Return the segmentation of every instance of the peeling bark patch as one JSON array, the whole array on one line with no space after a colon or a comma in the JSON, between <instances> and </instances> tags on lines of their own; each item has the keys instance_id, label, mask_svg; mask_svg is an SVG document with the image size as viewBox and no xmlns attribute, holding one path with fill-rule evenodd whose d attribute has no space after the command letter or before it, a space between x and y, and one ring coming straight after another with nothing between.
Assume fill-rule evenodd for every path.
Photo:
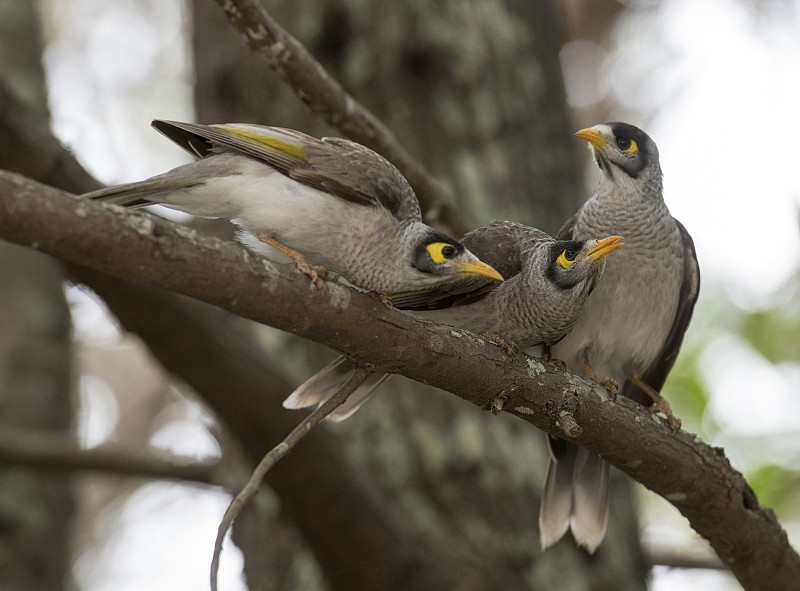
<instances>
[{"instance_id":1,"label":"peeling bark patch","mask_svg":"<svg viewBox=\"0 0 800 591\"><path fill-rule=\"evenodd\" d=\"M152 220L146 218L142 218L136 229L137 233L142 236L148 236L153 234L154 224Z\"/></svg>"},{"instance_id":2,"label":"peeling bark patch","mask_svg":"<svg viewBox=\"0 0 800 591\"><path fill-rule=\"evenodd\" d=\"M428 343L431 349L437 353L442 351L443 345L443 340L437 335L430 335L429 340L428 338Z\"/></svg>"},{"instance_id":3,"label":"peeling bark patch","mask_svg":"<svg viewBox=\"0 0 800 591\"><path fill-rule=\"evenodd\" d=\"M329 295L329 304L333 307L340 310L344 310L348 308L351 298L351 294L349 290L345 289L328 289L327 291Z\"/></svg>"},{"instance_id":4,"label":"peeling bark patch","mask_svg":"<svg viewBox=\"0 0 800 591\"><path fill-rule=\"evenodd\" d=\"M528 366L527 374L530 378L534 378L546 372L546 370L543 364L534 359L530 358L527 360Z\"/></svg>"},{"instance_id":5,"label":"peeling bark patch","mask_svg":"<svg viewBox=\"0 0 800 591\"><path fill-rule=\"evenodd\" d=\"M671 502L682 502L686 501L687 497L686 493L675 492L677 493L670 493L663 496Z\"/></svg>"}]
</instances>

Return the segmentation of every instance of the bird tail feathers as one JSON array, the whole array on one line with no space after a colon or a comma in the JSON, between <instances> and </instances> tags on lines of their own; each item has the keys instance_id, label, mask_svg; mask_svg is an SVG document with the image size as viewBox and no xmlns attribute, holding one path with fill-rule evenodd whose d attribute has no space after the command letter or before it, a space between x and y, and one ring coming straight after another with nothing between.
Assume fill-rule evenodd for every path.
<instances>
[{"instance_id":1,"label":"bird tail feathers","mask_svg":"<svg viewBox=\"0 0 800 591\"><path fill-rule=\"evenodd\" d=\"M354 366L344 357L339 357L314 375L292 392L283 402L283 406L288 409L299 409L322 404L333 396L345 383L351 376L355 370ZM390 374L374 373L368 377L366 381L353 392L344 403L327 416L326 420L339 422L347 419L361 407L381 384L388 378Z\"/></svg>"},{"instance_id":2,"label":"bird tail feathers","mask_svg":"<svg viewBox=\"0 0 800 591\"><path fill-rule=\"evenodd\" d=\"M609 502L608 491L609 466L607 462L593 455L584 449L560 440L548 439L551 455L551 459L541 500L539 520L540 543L543 550L557 542L570 529L576 542L593 554L604 538L607 527Z\"/></svg>"}]
</instances>

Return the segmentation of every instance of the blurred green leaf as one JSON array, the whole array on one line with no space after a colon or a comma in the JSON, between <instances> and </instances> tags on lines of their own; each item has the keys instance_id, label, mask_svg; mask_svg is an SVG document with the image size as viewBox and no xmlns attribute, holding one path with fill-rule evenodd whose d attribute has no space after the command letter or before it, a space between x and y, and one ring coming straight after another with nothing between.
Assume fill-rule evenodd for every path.
<instances>
[{"instance_id":1,"label":"blurred green leaf","mask_svg":"<svg viewBox=\"0 0 800 591\"><path fill-rule=\"evenodd\" d=\"M773 364L788 361L800 361L800 316L787 314L781 307L767 310L746 313L742 316L740 326L740 336L746 340L752 347Z\"/></svg>"},{"instance_id":2,"label":"blurred green leaf","mask_svg":"<svg viewBox=\"0 0 800 591\"><path fill-rule=\"evenodd\" d=\"M783 466L771 463L764 465L746 476L748 481L762 504L773 509L779 514L788 514L797 515L798 502L800 502L800 473Z\"/></svg>"},{"instance_id":3,"label":"blurred green leaf","mask_svg":"<svg viewBox=\"0 0 800 591\"><path fill-rule=\"evenodd\" d=\"M675 364L663 389L663 394L683 421L685 427L693 431L698 430L709 403L709 389L702 375L700 364L700 355L702 350L700 346L691 346L682 350Z\"/></svg>"}]
</instances>

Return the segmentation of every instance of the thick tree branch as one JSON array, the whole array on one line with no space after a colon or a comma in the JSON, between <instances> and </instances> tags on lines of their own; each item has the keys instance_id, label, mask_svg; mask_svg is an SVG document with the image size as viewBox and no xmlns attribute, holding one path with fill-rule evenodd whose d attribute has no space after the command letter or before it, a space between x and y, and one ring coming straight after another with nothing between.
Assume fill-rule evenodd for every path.
<instances>
[{"instance_id":1,"label":"thick tree branch","mask_svg":"<svg viewBox=\"0 0 800 591\"><path fill-rule=\"evenodd\" d=\"M266 481L276 493L285 512L302 533L333 588L389 589L459 589L468 585L473 589L528 589L523 577L490 560L420 533L392 498L383 492L369 468L347 456L339 440L324 429L314 429L292 453L292 462L281 462L267 474ZM136 285L80 266L68 265L72 279L87 285L103 299L123 328L138 335L164 367L195 390L242 444L248 455L256 461L298 423L298 414L281 408L280 400L295 386L265 351L251 324L223 310L165 291ZM25 124L0 121L6 150L0 150L0 167L18 167L32 161L48 164L22 169L78 193L99 187L52 135L45 122L31 117L0 82L0 112ZM364 568L367 564L381 564L380 569Z\"/></svg>"},{"instance_id":2,"label":"thick tree branch","mask_svg":"<svg viewBox=\"0 0 800 591\"><path fill-rule=\"evenodd\" d=\"M327 345L376 370L399 373L446 390L486 409L499 397L504 400L504 409L552 435L566 436L560 425L568 414L583 431L576 442L604 458L674 504L714 549L746 589L791 588L800 577L800 561L771 510L761 507L742 475L732 468L722 450L710 447L683 430L673 434L665 423L628 399L611 400L603 389L560 369L521 354L509 359L498 347L469 333L423 321L342 286L327 282L324 290L313 289L304 276L287 267L274 265L240 248L143 213L131 213L99 204L80 200L16 175L0 174L0 237L113 275L175 291L218 305L245 317L297 334Z\"/></svg>"},{"instance_id":3,"label":"thick tree branch","mask_svg":"<svg viewBox=\"0 0 800 591\"><path fill-rule=\"evenodd\" d=\"M388 159L403 173L415 190L428 222L443 227L457 238L472 229L443 186L415 159L400 145L396 137L379 119L347 92L341 86L308 51L304 46L280 26L267 12L258 0L216 0L232 24L243 37L249 48L285 80L298 96L315 112L350 138L371 148Z\"/></svg>"}]
</instances>

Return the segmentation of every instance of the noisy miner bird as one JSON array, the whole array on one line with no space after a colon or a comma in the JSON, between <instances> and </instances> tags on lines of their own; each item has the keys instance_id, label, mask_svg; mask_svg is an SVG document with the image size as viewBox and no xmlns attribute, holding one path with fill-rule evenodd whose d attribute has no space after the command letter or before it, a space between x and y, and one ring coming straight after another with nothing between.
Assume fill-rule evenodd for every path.
<instances>
[{"instance_id":1,"label":"noisy miner bird","mask_svg":"<svg viewBox=\"0 0 800 591\"><path fill-rule=\"evenodd\" d=\"M321 287L317 274L329 268L364 290L382 293L427 291L448 288L455 292L472 289L475 279L503 280L501 275L457 242L423 223L416 195L404 177L389 161L362 145L340 138L318 139L294 130L247 124L204 125L157 120L151 125L200 160L141 182L103 189L85 196L130 207L140 207L156 203L202 217L230 219L240 230L238 239L252 249L268 256L276 255L273 246L288 256ZM320 266L309 265L305 257Z\"/></svg>"},{"instance_id":2,"label":"noisy miner bird","mask_svg":"<svg viewBox=\"0 0 800 591\"><path fill-rule=\"evenodd\" d=\"M579 131L575 135L589 142L602 176L595 192L559 232L559 238L566 239L614 233L624 235L627 247L606 264L605 277L587 300L584 311L571 332L552 348L552 354L572 369L583 368L594 380L605 384L613 391L618 384L623 394L665 413L674 429L680 425L659 393L676 358L691 317L699 289L699 270L693 242L683 225L672 217L663 199L661 169L656 144L646 133L628 123L612 122ZM604 539L608 518L608 463L585 450L560 439L550 439L551 458L540 508L540 541L543 549L555 543L570 529L578 544L593 552Z\"/></svg>"},{"instance_id":3,"label":"noisy miner bird","mask_svg":"<svg viewBox=\"0 0 800 591\"><path fill-rule=\"evenodd\" d=\"M558 341L572 328L582 311L587 297L599 282L608 256L622 244L620 236L610 236L601 240L556 240L540 230L516 223L496 221L463 236L464 245L498 270L506 279L501 283L493 282L466 294L454 295L441 292L391 300L395 306L413 310L424 318L485 335L502 346L528 347ZM283 402L286 408L302 408L322 403L334 395L352 373L353 365L341 356L304 383ZM388 375L375 373L327 418L342 421L357 410Z\"/></svg>"}]
</instances>

